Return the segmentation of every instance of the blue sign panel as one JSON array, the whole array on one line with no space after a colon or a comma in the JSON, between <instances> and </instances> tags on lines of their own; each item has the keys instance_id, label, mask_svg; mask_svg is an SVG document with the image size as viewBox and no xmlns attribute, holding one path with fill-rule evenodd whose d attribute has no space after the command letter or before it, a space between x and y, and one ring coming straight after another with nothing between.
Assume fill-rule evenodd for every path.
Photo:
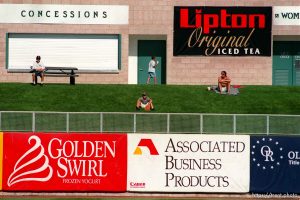
<instances>
[{"instance_id":1,"label":"blue sign panel","mask_svg":"<svg viewBox=\"0 0 300 200\"><path fill-rule=\"evenodd\" d=\"M250 151L251 155L250 180L250 192L257 193L300 193L300 137L287 137L273 136L269 137L257 136L252 136L251 139L251 147Z\"/></svg>"}]
</instances>

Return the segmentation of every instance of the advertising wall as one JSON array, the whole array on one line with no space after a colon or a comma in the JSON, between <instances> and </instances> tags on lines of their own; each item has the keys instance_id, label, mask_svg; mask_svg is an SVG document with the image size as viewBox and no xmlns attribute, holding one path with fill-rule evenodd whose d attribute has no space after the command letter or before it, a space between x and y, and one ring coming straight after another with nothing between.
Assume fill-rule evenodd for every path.
<instances>
[{"instance_id":1,"label":"advertising wall","mask_svg":"<svg viewBox=\"0 0 300 200\"><path fill-rule=\"evenodd\" d=\"M25 133L5 133L3 139L4 143L3 176L3 190L14 191L105 191L115 191L122 192L126 191L127 163L127 134L61 134L41 133L37 134Z\"/></svg>"},{"instance_id":2,"label":"advertising wall","mask_svg":"<svg viewBox=\"0 0 300 200\"><path fill-rule=\"evenodd\" d=\"M268 193L277 194L300 194L300 137L292 136L263 136L229 135L168 134L112 134L99 133L95 134L85 133L80 134L46 133L6 133L0 133L0 190L7 191L69 191L138 192L173 192L196 193L200 192L217 193L250 193L264 194Z\"/></svg>"},{"instance_id":3,"label":"advertising wall","mask_svg":"<svg viewBox=\"0 0 300 200\"><path fill-rule=\"evenodd\" d=\"M130 191L145 191L149 192L153 191L164 192L244 192L249 192L249 136L201 135L164 135L128 134L128 161L129 165L128 169L127 188Z\"/></svg>"},{"instance_id":4,"label":"advertising wall","mask_svg":"<svg viewBox=\"0 0 300 200\"><path fill-rule=\"evenodd\" d=\"M0 190L2 190L2 181L3 165L3 134L4 133L0 132Z\"/></svg>"}]
</instances>

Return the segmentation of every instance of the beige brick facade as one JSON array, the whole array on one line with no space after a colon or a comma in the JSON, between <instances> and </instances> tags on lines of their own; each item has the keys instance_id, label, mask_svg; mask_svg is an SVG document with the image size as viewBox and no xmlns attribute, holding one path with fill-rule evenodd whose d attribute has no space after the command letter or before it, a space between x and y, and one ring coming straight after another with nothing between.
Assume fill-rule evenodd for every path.
<instances>
[{"instance_id":1,"label":"beige brick facade","mask_svg":"<svg viewBox=\"0 0 300 200\"><path fill-rule=\"evenodd\" d=\"M2 0L0 3L5 4L79 4L92 5L96 4L101 5L129 5L129 25L73 25L51 24L0 24L0 82L31 82L31 75L27 73L8 73L5 67L6 63L6 33L62 33L85 34L121 34L122 39L121 48L122 55L121 60L121 70L117 73L80 74L76 81L77 83L118 84L122 84L135 83L135 81L130 81L129 70L130 37L135 36L141 36L145 39L156 36L160 36L166 39L167 49L166 84L203 85L214 84L221 70L226 70L232 79L234 84L259 85L272 85L272 57L248 57L184 56L173 57L173 15L174 6L300 6L299 0L226 0L193 0L189 1L177 0L72 0ZM280 36L291 37L300 37L300 26L272 26L272 33L273 37ZM68 78L47 78L46 82L54 82L63 83L68 82ZM137 66L130 66L133 68Z\"/></svg>"}]
</instances>

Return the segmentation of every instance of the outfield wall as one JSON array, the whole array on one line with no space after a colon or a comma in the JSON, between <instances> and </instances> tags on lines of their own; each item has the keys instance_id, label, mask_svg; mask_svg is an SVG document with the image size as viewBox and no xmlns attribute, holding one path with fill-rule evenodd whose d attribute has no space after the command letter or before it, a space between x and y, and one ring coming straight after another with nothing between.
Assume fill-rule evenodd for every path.
<instances>
[{"instance_id":1,"label":"outfield wall","mask_svg":"<svg viewBox=\"0 0 300 200\"><path fill-rule=\"evenodd\" d=\"M146 84L144 79L147 74L148 63L152 54L156 55L161 62L157 71L160 84L203 84L215 84L221 70L226 70L232 79L234 84L259 85L270 85L274 84L287 85L298 85L298 66L299 50L298 45L290 49L280 48L285 50L278 54L278 66L273 62L277 62L277 57L273 55L273 45L279 41L288 41L292 44L283 43L284 47L288 48L300 39L299 11L300 5L298 0L283 1L271 0L259 0L219 1L215 0L195 1L127 0L129 1L117 0L76 1L62 0L55 4L49 0L37 0L32 5L23 0L7 1L0 4L2 14L0 24L0 82L31 82L31 76L27 72L35 59L35 55L40 54L45 65L54 65L79 67L81 74L76 80L77 83L141 84ZM66 44L50 51L48 46L54 43L43 40L39 41L40 47L23 43L29 35L41 39L63 35L58 39L65 39L69 37L83 36L90 37L119 37L112 41L104 40L112 45L95 46L95 50L87 47L89 43L84 43L83 51L73 52L74 48L69 49L66 40L54 44ZM202 41L214 40L215 44L220 38L243 37L246 43L224 44L221 48L217 48L214 55L204 51L210 50L211 43L203 44L199 51L181 51L188 40L193 28L192 18L205 19L212 18L214 23L210 24L209 20L196 22L203 28L203 36L208 37ZM253 24L248 26L248 20L256 14L265 16L263 27L270 27L261 32L262 28L255 25L256 30L252 31ZM156 53L158 48L151 43L144 46L144 52L139 50L139 41L150 41L164 41L166 46L161 48L163 54ZM47 77L45 83L68 83L68 78ZM27 36L20 43L16 41L17 46L10 47L11 38L16 37L20 38L20 34ZM190 8L187 22L178 18L183 16L180 9ZM222 18L223 25L219 24L217 19L211 16ZM183 28L178 28L179 24L187 26L188 32ZM72 58L76 58L77 64L72 64ZM14 9L7 9L13 5L17 7ZM123 6L124 10L117 9L118 6ZM281 62L289 64L282 67ZM202 11L197 13L194 8ZM23 63L18 63L22 57ZM22 47L24 51L18 52ZM227 12L222 14L222 10Z\"/></svg>"},{"instance_id":2,"label":"outfield wall","mask_svg":"<svg viewBox=\"0 0 300 200\"><path fill-rule=\"evenodd\" d=\"M196 193L200 192L211 193L300 193L299 176L300 157L299 152L300 141L299 137L259 136L237 135L210 135L178 134L174 135L166 134L136 134L116 133L112 134L102 133L83 133L79 134L53 133L21 133L5 132L0 135L3 140L3 146L0 150L1 171L2 191L31 191L35 192L46 191L77 191L86 192L90 191L113 192L171 192Z\"/></svg>"}]
</instances>

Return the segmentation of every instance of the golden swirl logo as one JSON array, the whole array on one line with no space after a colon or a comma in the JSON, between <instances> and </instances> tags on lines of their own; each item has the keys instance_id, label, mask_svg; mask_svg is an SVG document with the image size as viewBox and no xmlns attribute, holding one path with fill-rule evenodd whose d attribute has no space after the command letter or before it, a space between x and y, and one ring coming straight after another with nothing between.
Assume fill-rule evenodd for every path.
<instances>
[{"instance_id":1,"label":"golden swirl logo","mask_svg":"<svg viewBox=\"0 0 300 200\"><path fill-rule=\"evenodd\" d=\"M49 180L52 176L53 174L53 170L51 166L49 164L49 158L44 154L45 152L44 147L42 146L40 138L34 135L35 136L31 136L28 140L29 145L34 144L23 156L22 155L16 163L14 167L14 170L8 179L7 184L10 187L15 184L20 182L33 181L45 182ZM31 141L35 141L35 143L34 143Z\"/></svg>"}]
</instances>

